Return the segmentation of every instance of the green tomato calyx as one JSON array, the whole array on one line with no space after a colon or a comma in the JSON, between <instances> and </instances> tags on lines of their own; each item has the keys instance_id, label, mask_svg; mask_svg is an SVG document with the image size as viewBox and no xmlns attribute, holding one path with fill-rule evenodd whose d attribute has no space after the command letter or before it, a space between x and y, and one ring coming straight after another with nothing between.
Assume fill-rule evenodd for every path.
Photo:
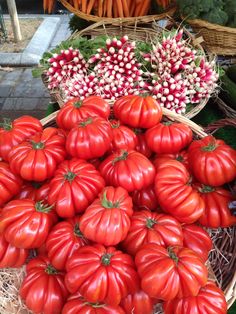
<instances>
[{"instance_id":1,"label":"green tomato calyx","mask_svg":"<svg viewBox=\"0 0 236 314\"><path fill-rule=\"evenodd\" d=\"M44 149L44 143L42 142L37 142L31 141L32 147L34 150L39 150Z\"/></svg>"},{"instance_id":2,"label":"green tomato calyx","mask_svg":"<svg viewBox=\"0 0 236 314\"><path fill-rule=\"evenodd\" d=\"M212 141L207 145L201 148L202 151L209 152L214 151L217 147L217 146L216 142L213 138Z\"/></svg>"},{"instance_id":3,"label":"green tomato calyx","mask_svg":"<svg viewBox=\"0 0 236 314\"><path fill-rule=\"evenodd\" d=\"M146 221L146 227L149 229L153 229L153 226L158 223L157 222L156 220L151 218L147 218Z\"/></svg>"},{"instance_id":4,"label":"green tomato calyx","mask_svg":"<svg viewBox=\"0 0 236 314\"><path fill-rule=\"evenodd\" d=\"M94 308L102 308L106 305L104 304L96 303L84 302L84 305L90 306Z\"/></svg>"},{"instance_id":5,"label":"green tomato calyx","mask_svg":"<svg viewBox=\"0 0 236 314\"><path fill-rule=\"evenodd\" d=\"M35 208L37 212L48 213L50 212L53 207L53 205L49 206L47 205L49 204L44 204L43 201L39 201L35 203Z\"/></svg>"},{"instance_id":6,"label":"green tomato calyx","mask_svg":"<svg viewBox=\"0 0 236 314\"><path fill-rule=\"evenodd\" d=\"M4 129L5 131L9 131L12 130L13 126L11 120L8 118L3 118L3 122L1 124L0 122L0 127Z\"/></svg>"},{"instance_id":7,"label":"green tomato calyx","mask_svg":"<svg viewBox=\"0 0 236 314\"><path fill-rule=\"evenodd\" d=\"M122 151L121 155L116 157L116 159L115 157L112 163L113 165L117 162L118 162L122 160L126 160L128 156L128 152L126 151Z\"/></svg>"},{"instance_id":8,"label":"green tomato calyx","mask_svg":"<svg viewBox=\"0 0 236 314\"><path fill-rule=\"evenodd\" d=\"M65 180L69 181L70 182L71 182L75 179L76 175L76 174L70 171L68 171L64 176Z\"/></svg>"},{"instance_id":9,"label":"green tomato calyx","mask_svg":"<svg viewBox=\"0 0 236 314\"><path fill-rule=\"evenodd\" d=\"M83 101L81 99L80 101L76 101L73 105L74 107L79 108L83 105Z\"/></svg>"},{"instance_id":10,"label":"green tomato calyx","mask_svg":"<svg viewBox=\"0 0 236 314\"><path fill-rule=\"evenodd\" d=\"M182 157L184 156L178 155L176 158L177 161L182 162L183 162L184 158Z\"/></svg>"},{"instance_id":11,"label":"green tomato calyx","mask_svg":"<svg viewBox=\"0 0 236 314\"><path fill-rule=\"evenodd\" d=\"M74 229L74 233L77 237L84 238L84 236L79 227L79 225L80 224L76 223Z\"/></svg>"},{"instance_id":12,"label":"green tomato calyx","mask_svg":"<svg viewBox=\"0 0 236 314\"><path fill-rule=\"evenodd\" d=\"M161 123L165 126L169 126L173 124L173 122L171 121L165 121Z\"/></svg>"},{"instance_id":13,"label":"green tomato calyx","mask_svg":"<svg viewBox=\"0 0 236 314\"><path fill-rule=\"evenodd\" d=\"M101 259L101 263L105 266L109 266L111 261L112 255L113 254L107 253L106 253L102 255Z\"/></svg>"},{"instance_id":14,"label":"green tomato calyx","mask_svg":"<svg viewBox=\"0 0 236 314\"><path fill-rule=\"evenodd\" d=\"M80 128L81 127L85 127L93 122L93 120L90 116L88 119L84 121L79 123Z\"/></svg>"},{"instance_id":15,"label":"green tomato calyx","mask_svg":"<svg viewBox=\"0 0 236 314\"><path fill-rule=\"evenodd\" d=\"M210 186L205 185L201 185L201 187L199 189L200 192L203 193L210 193L215 191L215 188Z\"/></svg>"},{"instance_id":16,"label":"green tomato calyx","mask_svg":"<svg viewBox=\"0 0 236 314\"><path fill-rule=\"evenodd\" d=\"M110 121L110 124L113 129L121 127L120 126L120 122L117 120L114 120Z\"/></svg>"},{"instance_id":17,"label":"green tomato calyx","mask_svg":"<svg viewBox=\"0 0 236 314\"><path fill-rule=\"evenodd\" d=\"M172 247L168 247L167 250L169 257L177 264L179 260L177 256Z\"/></svg>"},{"instance_id":18,"label":"green tomato calyx","mask_svg":"<svg viewBox=\"0 0 236 314\"><path fill-rule=\"evenodd\" d=\"M108 200L106 194L106 192L104 192L101 199L101 205L105 208L110 209L115 208L119 208L120 206L120 202L118 201L114 202L114 203Z\"/></svg>"},{"instance_id":19,"label":"green tomato calyx","mask_svg":"<svg viewBox=\"0 0 236 314\"><path fill-rule=\"evenodd\" d=\"M48 264L46 270L45 268L45 272L49 275L53 275L58 274L58 271L50 264Z\"/></svg>"}]
</instances>

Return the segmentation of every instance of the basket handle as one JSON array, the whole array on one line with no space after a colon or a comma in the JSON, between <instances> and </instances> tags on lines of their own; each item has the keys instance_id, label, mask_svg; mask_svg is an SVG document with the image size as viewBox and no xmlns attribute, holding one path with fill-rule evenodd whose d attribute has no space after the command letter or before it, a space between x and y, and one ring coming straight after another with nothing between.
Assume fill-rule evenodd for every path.
<instances>
[{"instance_id":1,"label":"basket handle","mask_svg":"<svg viewBox=\"0 0 236 314\"><path fill-rule=\"evenodd\" d=\"M203 129L207 132L208 134L208 132L213 134L214 133L219 129L224 127L227 126L231 126L236 127L236 119L230 118L224 118L226 119L221 119L217 121L212 123Z\"/></svg>"}]
</instances>

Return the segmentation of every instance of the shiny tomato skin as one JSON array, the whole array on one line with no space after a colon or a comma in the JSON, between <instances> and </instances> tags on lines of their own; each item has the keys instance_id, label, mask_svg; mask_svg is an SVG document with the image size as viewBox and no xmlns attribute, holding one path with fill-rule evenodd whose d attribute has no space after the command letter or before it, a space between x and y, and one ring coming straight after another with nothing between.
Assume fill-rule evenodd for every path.
<instances>
[{"instance_id":1,"label":"shiny tomato skin","mask_svg":"<svg viewBox=\"0 0 236 314\"><path fill-rule=\"evenodd\" d=\"M133 202L136 207L136 209L141 210L157 210L159 205L157 199L153 184L145 189L141 190L135 190L132 194L132 196Z\"/></svg>"},{"instance_id":2,"label":"shiny tomato skin","mask_svg":"<svg viewBox=\"0 0 236 314\"><path fill-rule=\"evenodd\" d=\"M26 260L28 256L28 250L24 249L20 249L13 246L5 240L4 234L0 234L0 268L9 268L7 267L17 268L23 266L26 262Z\"/></svg>"},{"instance_id":3,"label":"shiny tomato skin","mask_svg":"<svg viewBox=\"0 0 236 314\"><path fill-rule=\"evenodd\" d=\"M108 121L102 118L98 117L91 117L81 122L75 127L71 129L67 137L66 144L66 150L70 156L87 160L95 158L102 157L110 148L111 143L112 139L112 130L110 125Z\"/></svg>"},{"instance_id":4,"label":"shiny tomato skin","mask_svg":"<svg viewBox=\"0 0 236 314\"><path fill-rule=\"evenodd\" d=\"M24 115L18 118L13 121L12 122L6 119L5 120L0 128L0 159L2 156L3 160L8 161L8 156L12 148L17 145L21 143L32 136L36 133L38 132L42 132L43 127L42 126L41 122L37 119L33 117Z\"/></svg>"},{"instance_id":5,"label":"shiny tomato skin","mask_svg":"<svg viewBox=\"0 0 236 314\"><path fill-rule=\"evenodd\" d=\"M175 299L170 301L164 302L163 306L165 314L174 314L172 313L179 314L227 314L227 303L223 291L217 287L215 283L209 280L206 285L201 288L197 296L195 296L179 299Z\"/></svg>"},{"instance_id":6,"label":"shiny tomato skin","mask_svg":"<svg viewBox=\"0 0 236 314\"><path fill-rule=\"evenodd\" d=\"M190 171L189 161L188 160L188 152L185 150L182 151L178 153L172 154L161 154L156 156L153 161L154 166L157 167L159 163L164 161L166 159L171 159L176 160L180 162L185 166L188 171Z\"/></svg>"},{"instance_id":7,"label":"shiny tomato skin","mask_svg":"<svg viewBox=\"0 0 236 314\"><path fill-rule=\"evenodd\" d=\"M174 218L168 215L163 214L159 214L145 210L134 213L131 219L131 225L127 236L123 242L122 246L127 253L134 256L143 245L149 243L155 243L165 247L173 245L183 246L183 235L181 226L179 222Z\"/></svg>"},{"instance_id":8,"label":"shiny tomato skin","mask_svg":"<svg viewBox=\"0 0 236 314\"><path fill-rule=\"evenodd\" d=\"M59 128L66 130L70 130L75 127L78 123L90 117L94 117L99 116L102 118L107 119L110 114L110 106L105 100L98 96L90 96L81 101L80 98L74 98L67 101L60 110L56 117L56 121Z\"/></svg>"},{"instance_id":9,"label":"shiny tomato skin","mask_svg":"<svg viewBox=\"0 0 236 314\"><path fill-rule=\"evenodd\" d=\"M175 160L167 160L159 164L159 165L156 169L157 173L155 181L155 190L158 201L163 211L169 213L178 220L183 223L189 224L195 222L203 215L205 208L205 204L201 196L190 184L190 175L189 173L183 164Z\"/></svg>"},{"instance_id":10,"label":"shiny tomato skin","mask_svg":"<svg viewBox=\"0 0 236 314\"><path fill-rule=\"evenodd\" d=\"M110 186L104 188L97 199L88 207L83 215L82 215L80 223L80 228L82 232L86 237L94 242L107 246L116 245L125 239L126 236L130 227L130 218L133 213L133 208L132 199L129 195L127 191L121 187L114 188Z\"/></svg>"},{"instance_id":11,"label":"shiny tomato skin","mask_svg":"<svg viewBox=\"0 0 236 314\"><path fill-rule=\"evenodd\" d=\"M146 131L145 136L147 144L152 151L159 154L171 154L178 153L191 143L193 135L191 129L187 125L180 123L175 122L173 123L166 122L168 123L160 123L150 129Z\"/></svg>"},{"instance_id":12,"label":"shiny tomato skin","mask_svg":"<svg viewBox=\"0 0 236 314\"><path fill-rule=\"evenodd\" d=\"M103 188L104 188L105 184L104 180L98 171L94 167L93 165L83 160L73 158L75 159L67 160L61 163L55 173L53 178L50 183L50 189L48 199L49 204L55 204L55 209L57 213L60 217L67 218L71 218L80 213L84 212L87 207L91 204Z\"/></svg>"},{"instance_id":13,"label":"shiny tomato skin","mask_svg":"<svg viewBox=\"0 0 236 314\"><path fill-rule=\"evenodd\" d=\"M81 233L80 228L80 223L81 217L77 216L76 217L57 223L51 230L47 238L46 243L46 247L47 253L52 265L59 270L65 270L65 266L67 261L79 248L90 244L90 241Z\"/></svg>"},{"instance_id":14,"label":"shiny tomato skin","mask_svg":"<svg viewBox=\"0 0 236 314\"><path fill-rule=\"evenodd\" d=\"M156 301L148 296L144 291L140 290L132 294L130 294L122 300L120 304L125 311L126 314L131 314L129 313L136 314L153 314L153 309L156 302Z\"/></svg>"},{"instance_id":15,"label":"shiny tomato skin","mask_svg":"<svg viewBox=\"0 0 236 314\"><path fill-rule=\"evenodd\" d=\"M0 160L0 206L2 206L7 202L9 201L16 195L20 192L22 185L22 179L17 175L12 172L9 166L10 165L5 162L1 162Z\"/></svg>"},{"instance_id":16,"label":"shiny tomato skin","mask_svg":"<svg viewBox=\"0 0 236 314\"><path fill-rule=\"evenodd\" d=\"M208 255L213 246L211 238L208 233L207 231L206 231L201 227L197 225L193 224L189 225L183 225L182 228L184 238L183 245L183 246L188 248L192 250L197 253L202 258L205 263L208 259Z\"/></svg>"},{"instance_id":17,"label":"shiny tomato skin","mask_svg":"<svg viewBox=\"0 0 236 314\"><path fill-rule=\"evenodd\" d=\"M115 117L121 121L122 123L132 127L139 128L150 128L154 126L160 122L162 117L162 110L160 106L156 100L150 96L145 97L136 95L127 95L129 96L124 96L115 101L113 109L114 111Z\"/></svg>"},{"instance_id":18,"label":"shiny tomato skin","mask_svg":"<svg viewBox=\"0 0 236 314\"><path fill-rule=\"evenodd\" d=\"M135 148L136 151L142 154L148 158L150 158L152 154L152 150L148 147L145 137L145 134L143 133L137 133L137 144Z\"/></svg>"},{"instance_id":19,"label":"shiny tomato skin","mask_svg":"<svg viewBox=\"0 0 236 314\"><path fill-rule=\"evenodd\" d=\"M118 151L110 155L100 164L99 169L101 174L104 178L107 185L111 185L115 187L121 186L129 192L136 190L144 189L152 184L154 180L155 176L155 169L152 163L143 155L135 151L129 150L121 150L123 151Z\"/></svg>"},{"instance_id":20,"label":"shiny tomato skin","mask_svg":"<svg viewBox=\"0 0 236 314\"><path fill-rule=\"evenodd\" d=\"M71 295L68 299L63 308L62 313L63 314L125 314L124 310L119 306L113 306L102 304L93 304L86 301L78 292L77 294Z\"/></svg>"},{"instance_id":21,"label":"shiny tomato skin","mask_svg":"<svg viewBox=\"0 0 236 314\"><path fill-rule=\"evenodd\" d=\"M57 221L57 217L54 210L51 208L46 207L38 202L28 199L23 200L14 200L8 203L2 210L0 216L0 233L4 232L5 237L7 241L15 247L28 249L40 247L45 241L51 228L55 223Z\"/></svg>"},{"instance_id":22,"label":"shiny tomato skin","mask_svg":"<svg viewBox=\"0 0 236 314\"><path fill-rule=\"evenodd\" d=\"M129 255L117 250L115 247L109 247L105 248L103 245L95 244L96 245L83 247L70 258L67 263L66 266L67 273L65 277L65 284L70 293L80 292L83 297L89 302L93 303L100 302L110 305L118 305L122 299L130 293L134 293L139 287L139 278L137 274L133 260Z\"/></svg>"},{"instance_id":23,"label":"shiny tomato skin","mask_svg":"<svg viewBox=\"0 0 236 314\"><path fill-rule=\"evenodd\" d=\"M30 183L26 182L25 183L22 187L20 193L14 198L17 199L29 199L33 200L38 201L42 200L47 201L49 192L49 183L39 184L34 182Z\"/></svg>"},{"instance_id":24,"label":"shiny tomato skin","mask_svg":"<svg viewBox=\"0 0 236 314\"><path fill-rule=\"evenodd\" d=\"M68 292L65 286L64 281L64 273L59 272L54 268L50 264L50 260L46 257L38 257L33 259L27 264L26 269L26 275L21 286L19 293L21 297L25 302L26 306L35 313L54 314L60 313L67 298Z\"/></svg>"},{"instance_id":25,"label":"shiny tomato skin","mask_svg":"<svg viewBox=\"0 0 236 314\"><path fill-rule=\"evenodd\" d=\"M110 122L112 129L112 134L111 151L115 151L121 149L134 149L137 144L137 137L135 133L128 127L120 124L121 123L117 120L110 120Z\"/></svg>"},{"instance_id":26,"label":"shiny tomato skin","mask_svg":"<svg viewBox=\"0 0 236 314\"><path fill-rule=\"evenodd\" d=\"M205 285L207 281L208 271L202 260L198 255L198 254L187 248L176 246L168 247L167 249L154 243L150 243L143 246L136 255L135 260L136 266L141 279L141 287L149 296L161 300L167 301L178 298L193 296L197 295L201 287Z\"/></svg>"},{"instance_id":27,"label":"shiny tomato skin","mask_svg":"<svg viewBox=\"0 0 236 314\"><path fill-rule=\"evenodd\" d=\"M200 224L206 227L215 228L223 227L228 227L236 224L236 217L231 212L229 208L229 204L233 199L233 197L229 191L221 187L208 187L210 186L204 187L198 189L205 204L205 210L203 214L199 219Z\"/></svg>"},{"instance_id":28,"label":"shiny tomato skin","mask_svg":"<svg viewBox=\"0 0 236 314\"><path fill-rule=\"evenodd\" d=\"M189 161L191 169L193 174L200 183L211 186L220 186L233 180L236 178L236 151L228 145L222 140L216 140L213 136L209 135L202 139L193 141L189 147L188 151L189 155Z\"/></svg>"},{"instance_id":29,"label":"shiny tomato skin","mask_svg":"<svg viewBox=\"0 0 236 314\"><path fill-rule=\"evenodd\" d=\"M31 181L41 182L53 176L55 171L58 164L64 160L66 155L65 148L65 139L64 135L55 128L49 127L44 129L42 133L38 133L36 134L26 141L14 147L11 151L9 155L9 160L10 166L13 171L21 176L24 180Z\"/></svg>"}]
</instances>

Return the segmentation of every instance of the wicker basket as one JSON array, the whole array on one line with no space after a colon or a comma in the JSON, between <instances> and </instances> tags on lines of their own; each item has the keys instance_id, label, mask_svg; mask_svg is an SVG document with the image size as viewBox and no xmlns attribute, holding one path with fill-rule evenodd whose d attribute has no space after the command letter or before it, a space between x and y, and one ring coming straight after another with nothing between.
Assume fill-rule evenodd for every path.
<instances>
[{"instance_id":1,"label":"wicker basket","mask_svg":"<svg viewBox=\"0 0 236 314\"><path fill-rule=\"evenodd\" d=\"M211 252L207 264L209 272L209 278L214 279L223 290L225 294L226 299L229 309L236 299L236 226L230 228L216 229L208 229L209 234L210 234L214 244L213 250ZM33 313L26 310L18 296L17 290L19 286L19 274L24 272L24 266L21 270L7 269L3 269L0 273L0 282L3 282L3 278L5 280L7 273L9 273L9 278L16 276L17 278L17 283L14 287L14 280L10 279L13 283L6 289L4 285L0 286L0 300L4 300L4 297L9 290L16 292L12 294L12 301L9 297L8 299L10 303L18 301L18 309L16 304L14 313L27 314ZM197 138L201 138L207 135L206 131L210 133L219 128L228 124L236 126L236 120L228 119L228 121L221 121L211 126L204 130L204 129L192 121L185 117L163 108L163 114L171 120L183 123L189 126L193 131ZM42 119L41 122L44 126L55 126L55 119L58 112L55 112L47 117ZM11 304L7 304L5 299L5 303L0 302L0 314L11 314L14 312L8 310ZM154 314L164 314L159 303ZM21 281L23 280L23 276L21 276Z\"/></svg>"},{"instance_id":2,"label":"wicker basket","mask_svg":"<svg viewBox=\"0 0 236 314\"><path fill-rule=\"evenodd\" d=\"M209 51L215 54L222 55L232 55L230 56L236 55L236 28L227 27L214 24L198 19L191 20L186 20L191 26L195 32L203 37L207 47Z\"/></svg>"},{"instance_id":3,"label":"wicker basket","mask_svg":"<svg viewBox=\"0 0 236 314\"><path fill-rule=\"evenodd\" d=\"M64 0L60 0L60 1L65 8L72 13L81 18L88 21L95 22L105 21L114 25L119 24L124 22L125 23L134 24L138 22L144 22L155 19L156 20L160 20L166 17L167 16L173 16L176 10L176 7L172 7L168 10L165 12L160 14L135 17L115 18L100 17L93 15L84 13L81 11L74 8L68 1Z\"/></svg>"},{"instance_id":4,"label":"wicker basket","mask_svg":"<svg viewBox=\"0 0 236 314\"><path fill-rule=\"evenodd\" d=\"M159 21L150 16L145 20L147 21L142 20L142 26L139 26L139 22L137 20L135 25L130 25L126 23L123 23L118 26L112 24L108 21L101 21L91 25L82 31L76 32L69 37L68 40L72 40L82 36L95 37L100 35L115 36L119 36L128 35L131 40L137 40L147 42L152 42L152 39L157 37L157 34L164 30L164 29L155 22ZM202 46L203 38L193 36L187 29L183 28L185 34L190 40L192 46L196 49L201 51L201 53L205 55L210 62L213 58L213 55L206 55ZM186 117L190 119L196 115L204 108L207 103L209 99L207 98L195 105L192 109L185 114ZM165 22L165 28L170 29L174 26L177 28L181 27L173 19L169 18ZM50 92L53 99L59 100L61 104L63 103L61 95L59 90L54 90ZM45 85L47 86L46 76L43 74L42 79Z\"/></svg>"}]
</instances>

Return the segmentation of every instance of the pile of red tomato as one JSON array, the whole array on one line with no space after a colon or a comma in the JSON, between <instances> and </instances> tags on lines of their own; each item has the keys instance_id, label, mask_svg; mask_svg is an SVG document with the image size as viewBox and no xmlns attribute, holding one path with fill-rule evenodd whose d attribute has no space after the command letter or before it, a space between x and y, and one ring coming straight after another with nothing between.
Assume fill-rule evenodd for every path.
<instances>
[{"instance_id":1,"label":"pile of red tomato","mask_svg":"<svg viewBox=\"0 0 236 314\"><path fill-rule=\"evenodd\" d=\"M74 98L63 105L56 117L57 127L43 127L38 119L28 116L21 117L12 122L5 120L0 129L0 208L0 268L20 267L26 263L26 275L19 291L20 296L33 313L56 314L81 314L85 313L114 314L153 314L155 304L162 303L164 314L204 314L209 313L222 314L227 312L227 305L222 291L208 277L208 271L205 264L212 246L211 238L203 227L215 228L231 226L236 223L236 218L230 211L228 205L233 197L224 185L236 179L236 151L222 141L210 136L194 140L191 129L186 125L170 121L162 116L162 109L152 97L124 96L115 102L111 113L109 103L96 96L92 96L82 101ZM31 249L37 251L37 256L27 261Z\"/></svg>"}]
</instances>

